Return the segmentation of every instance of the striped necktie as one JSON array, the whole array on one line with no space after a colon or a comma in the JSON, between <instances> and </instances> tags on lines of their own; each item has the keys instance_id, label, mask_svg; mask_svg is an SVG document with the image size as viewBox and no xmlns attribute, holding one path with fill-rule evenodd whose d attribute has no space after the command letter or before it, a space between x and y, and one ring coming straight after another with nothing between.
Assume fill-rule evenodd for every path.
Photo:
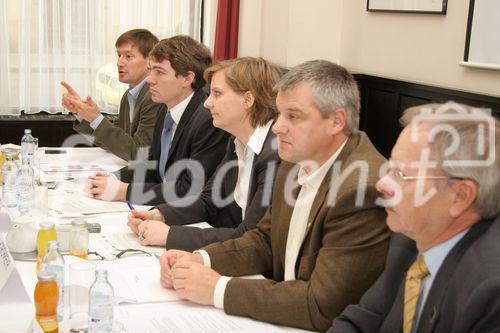
<instances>
[{"instance_id":1,"label":"striped necktie","mask_svg":"<svg viewBox=\"0 0 500 333\"><path fill-rule=\"evenodd\" d=\"M404 310L403 333L410 333L414 322L416 309L417 304L422 287L422 280L430 273L425 263L424 257L420 255L407 272L405 285L404 304Z\"/></svg>"}]
</instances>

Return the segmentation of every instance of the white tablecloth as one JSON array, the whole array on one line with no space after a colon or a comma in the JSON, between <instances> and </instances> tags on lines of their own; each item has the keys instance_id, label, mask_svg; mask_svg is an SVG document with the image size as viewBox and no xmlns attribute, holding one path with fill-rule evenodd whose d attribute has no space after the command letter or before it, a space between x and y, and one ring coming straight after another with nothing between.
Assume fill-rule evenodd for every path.
<instances>
[{"instance_id":1,"label":"white tablecloth","mask_svg":"<svg viewBox=\"0 0 500 333\"><path fill-rule=\"evenodd\" d=\"M176 301L164 303L152 303L139 305L121 304L115 308L115 320L123 322L129 329L139 332L144 328L153 331L188 331L193 332L199 330L205 332L245 332L266 331L270 332L295 331L301 330L261 323L248 318L228 316L221 310L210 307L199 306L185 301ZM67 150L67 154L46 154L41 161L41 165L55 164L66 165L70 163L79 163L80 165L101 164L114 170L121 168L126 162L105 152L99 148L72 148ZM69 191L76 192L81 191L89 173L81 172L76 172L71 175L72 180L64 180L68 173L53 173L42 175L51 179L56 179L61 182L58 188L49 194L49 200L61 200ZM128 231L126 224L127 211L118 213L109 213L86 217L88 222L100 223L103 233ZM36 283L36 262L16 261L16 265L28 294L32 300ZM159 266L156 258L152 257L132 256L116 260L116 264L120 269L135 268L142 265L145 270L157 265L158 272L157 281L159 286ZM8 307L2 311L6 321L16 321L22 318L32 318L34 313L34 305L30 308L25 305L21 307ZM61 326L60 332L66 332L68 322L66 318ZM58 223L69 223L72 219L57 219ZM186 320L191 320L192 324L185 326ZM95 261L98 265L110 263ZM93 250L91 241L89 250ZM66 274L66 285L69 279ZM174 316L167 316L170 312ZM211 321L211 327L207 322Z\"/></svg>"}]
</instances>

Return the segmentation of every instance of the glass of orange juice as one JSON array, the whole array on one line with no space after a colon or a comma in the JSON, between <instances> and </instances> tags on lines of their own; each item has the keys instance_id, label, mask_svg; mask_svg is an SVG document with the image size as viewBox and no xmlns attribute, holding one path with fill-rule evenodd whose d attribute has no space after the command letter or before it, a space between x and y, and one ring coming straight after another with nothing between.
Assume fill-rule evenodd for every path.
<instances>
[{"instance_id":1,"label":"glass of orange juice","mask_svg":"<svg viewBox=\"0 0 500 333\"><path fill-rule=\"evenodd\" d=\"M71 255L79 257L83 259L88 259L88 250L89 238L87 226L87 222L83 219L79 218L72 221L72 226L70 232L69 251Z\"/></svg>"}]
</instances>

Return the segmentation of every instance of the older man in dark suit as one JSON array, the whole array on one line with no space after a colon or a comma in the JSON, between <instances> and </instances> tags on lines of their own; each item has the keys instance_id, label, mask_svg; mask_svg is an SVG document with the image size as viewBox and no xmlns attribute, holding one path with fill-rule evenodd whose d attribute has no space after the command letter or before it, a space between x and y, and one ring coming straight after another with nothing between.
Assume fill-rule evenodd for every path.
<instances>
[{"instance_id":1,"label":"older man in dark suit","mask_svg":"<svg viewBox=\"0 0 500 333\"><path fill-rule=\"evenodd\" d=\"M203 89L205 82L203 72L211 63L210 52L204 45L187 36L175 36L160 41L150 53L150 72L148 80L153 101L164 103L157 120L153 138L153 143L147 160L133 163L119 171L120 182L116 177L98 174L89 181L89 191L94 197L105 200L128 201L139 204L159 204L199 193L212 174L223 157L229 134L213 126L210 112L202 105L207 97Z\"/></svg>"},{"instance_id":2,"label":"older man in dark suit","mask_svg":"<svg viewBox=\"0 0 500 333\"><path fill-rule=\"evenodd\" d=\"M161 258L161 282L164 287L175 289L180 297L199 303L214 305L229 314L247 316L264 321L314 330L325 330L346 305L358 299L382 271L390 234L384 223L385 214L375 203L376 191L374 186L384 159L375 149L365 134L357 131L359 112L359 92L354 79L344 68L329 62L320 60L307 62L292 69L278 83L277 105L279 116L273 128L279 139L278 149L282 162L277 174L270 207L255 229L248 231L240 238L212 244L193 254L174 250L168 251ZM262 273L269 279L253 280L237 278L237 276Z\"/></svg>"},{"instance_id":3,"label":"older man in dark suit","mask_svg":"<svg viewBox=\"0 0 500 333\"><path fill-rule=\"evenodd\" d=\"M429 105L408 109L403 118L403 123L408 125L401 134L392 152L390 173L378 182L377 187L383 195L388 215L387 224L396 233L391 242L385 271L377 281L366 293L358 305L351 305L335 320L329 332L388 332L428 332L479 333L500 331L500 197L498 189L500 185L500 127L497 119L464 105L450 103L442 105Z\"/></svg>"}]
</instances>

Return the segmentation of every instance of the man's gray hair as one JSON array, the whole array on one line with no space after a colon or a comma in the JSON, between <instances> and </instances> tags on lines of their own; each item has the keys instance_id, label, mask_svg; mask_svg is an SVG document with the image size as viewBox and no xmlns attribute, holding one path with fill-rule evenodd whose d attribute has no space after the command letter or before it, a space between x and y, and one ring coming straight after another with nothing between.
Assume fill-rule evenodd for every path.
<instances>
[{"instance_id":1,"label":"man's gray hair","mask_svg":"<svg viewBox=\"0 0 500 333\"><path fill-rule=\"evenodd\" d=\"M478 193L474 204L483 218L492 218L500 213L500 147L499 143L500 135L500 122L491 115L491 110L481 109L458 103L449 102L445 104L430 104L413 107L406 110L400 120L403 126L413 125L422 122L429 123L435 131L433 139L429 144L431 156L437 163L439 167L447 176L474 180L478 187Z\"/></svg>"},{"instance_id":2,"label":"man's gray hair","mask_svg":"<svg viewBox=\"0 0 500 333\"><path fill-rule=\"evenodd\" d=\"M357 132L359 126L360 96L357 84L353 77L345 68L326 60L314 60L305 62L294 67L284 75L274 88L275 90L284 92L292 90L302 83L309 83L311 84L314 101L324 118L328 117L340 108L344 108L346 112L346 128L345 130L347 135Z\"/></svg>"}]
</instances>

